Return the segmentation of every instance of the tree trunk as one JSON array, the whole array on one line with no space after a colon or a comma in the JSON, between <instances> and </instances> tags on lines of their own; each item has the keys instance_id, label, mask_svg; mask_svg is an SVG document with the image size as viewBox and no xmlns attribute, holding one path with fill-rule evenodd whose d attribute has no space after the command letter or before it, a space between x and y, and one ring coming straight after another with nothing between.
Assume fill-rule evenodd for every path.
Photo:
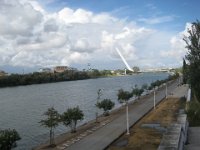
<instances>
[{"instance_id":1,"label":"tree trunk","mask_svg":"<svg viewBox=\"0 0 200 150\"><path fill-rule=\"evenodd\" d=\"M74 123L74 132L76 132L76 128L77 122L76 120Z\"/></svg>"},{"instance_id":2,"label":"tree trunk","mask_svg":"<svg viewBox=\"0 0 200 150\"><path fill-rule=\"evenodd\" d=\"M50 130L50 145L52 145L52 127Z\"/></svg>"}]
</instances>

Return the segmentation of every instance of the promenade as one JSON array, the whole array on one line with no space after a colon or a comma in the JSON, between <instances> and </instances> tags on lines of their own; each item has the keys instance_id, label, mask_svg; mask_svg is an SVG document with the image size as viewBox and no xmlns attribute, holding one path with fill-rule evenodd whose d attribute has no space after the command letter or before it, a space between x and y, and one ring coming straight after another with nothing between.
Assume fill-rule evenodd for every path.
<instances>
[{"instance_id":1,"label":"promenade","mask_svg":"<svg viewBox=\"0 0 200 150\"><path fill-rule=\"evenodd\" d=\"M116 139L121 135L126 132L126 114L124 113L120 113L117 118L98 128L97 128L89 134L81 138L77 138L73 143L74 144L69 144L65 142L57 146L55 149L72 150L102 150L104 149ZM129 107L129 114L130 126L132 126L141 118L150 111L153 107L153 94L148 95L150 96L145 97L140 100L138 100L137 104L130 104ZM156 91L156 103L158 104L161 100L165 98L165 86ZM178 84L178 81L174 81L173 83L168 84L168 93L173 93Z\"/></svg>"}]
</instances>

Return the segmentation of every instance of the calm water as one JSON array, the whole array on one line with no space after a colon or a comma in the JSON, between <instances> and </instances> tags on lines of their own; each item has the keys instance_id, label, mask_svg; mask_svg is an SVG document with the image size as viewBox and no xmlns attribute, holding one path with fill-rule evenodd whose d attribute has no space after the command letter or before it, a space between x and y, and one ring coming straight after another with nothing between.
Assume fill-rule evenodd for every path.
<instances>
[{"instance_id":1,"label":"calm water","mask_svg":"<svg viewBox=\"0 0 200 150\"><path fill-rule=\"evenodd\" d=\"M97 97L97 89L103 89L103 94L102 98L109 98L115 102L115 107L119 107L120 105L117 101L117 91L121 88L129 90L136 84L140 86L145 83L150 83L158 79L164 79L169 75L165 73L146 73L130 76L126 76L105 78L93 79L77 81L63 82L56 83L35 85L14 87L10 88L0 88L0 129L11 128L15 128L19 133L22 138L18 143L18 147L15 149L22 150L28 150L37 145L47 140L49 136L47 129L40 126L38 122L43 118L42 114L50 107L54 106L57 110L61 113L69 107L73 107L79 105L80 109L85 113L85 119L79 124L82 124L90 120L95 118L96 109L95 105ZM57 129L54 133L59 134L65 132L69 129L61 125Z\"/></svg>"}]
</instances>

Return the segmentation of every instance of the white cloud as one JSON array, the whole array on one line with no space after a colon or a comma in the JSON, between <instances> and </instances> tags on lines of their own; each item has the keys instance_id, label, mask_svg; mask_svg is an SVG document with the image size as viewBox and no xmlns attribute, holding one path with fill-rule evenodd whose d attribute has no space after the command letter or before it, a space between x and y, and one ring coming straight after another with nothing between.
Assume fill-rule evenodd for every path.
<instances>
[{"instance_id":1,"label":"white cloud","mask_svg":"<svg viewBox=\"0 0 200 150\"><path fill-rule=\"evenodd\" d=\"M114 17L108 13L102 13L96 14L90 11L79 8L80 9L73 9L66 7L59 11L52 13L48 12L35 0L12 0L8 2L5 0L0 0L0 65L22 66L26 67L64 65L79 64L90 62L95 63L100 65L104 63L104 68L111 66L115 66L114 62L117 60L122 63L115 49L116 47L120 48L122 54L129 61L131 65L154 66L156 62L162 63L161 59L155 57L155 55L160 55L161 47L165 47L167 45L158 41L165 41L166 37L161 32L143 27L137 26L134 22L130 22ZM178 42L176 38L171 40L171 44ZM170 55L170 52L163 52L162 56L166 55ZM161 21L171 20L167 18L160 18ZM173 49L181 49L178 47L173 47ZM154 20L152 23L160 22Z\"/></svg>"},{"instance_id":2,"label":"white cloud","mask_svg":"<svg viewBox=\"0 0 200 150\"><path fill-rule=\"evenodd\" d=\"M179 33L177 34L179 35L173 36L170 40L170 46L171 46L169 50L165 51L162 51L161 54L162 57L174 58L175 59L181 64L182 64L182 60L186 54L187 53L186 44L184 40L183 41L184 36L188 36L188 32L187 32L190 27L191 29L191 25L190 23L186 23L185 30Z\"/></svg>"},{"instance_id":3,"label":"white cloud","mask_svg":"<svg viewBox=\"0 0 200 150\"><path fill-rule=\"evenodd\" d=\"M15 37L20 35L23 36L30 36L34 30L34 27L41 22L42 18L42 15L38 12L34 10L31 4L27 3L23 4L12 1L8 2L3 0L0 5L0 34L3 35L8 38L15 38Z\"/></svg>"},{"instance_id":4,"label":"white cloud","mask_svg":"<svg viewBox=\"0 0 200 150\"><path fill-rule=\"evenodd\" d=\"M67 24L70 23L87 23L91 22L92 12L87 11L82 9L79 9L75 10L75 11L69 8L66 8L62 9L62 10L58 12L58 17Z\"/></svg>"},{"instance_id":5,"label":"white cloud","mask_svg":"<svg viewBox=\"0 0 200 150\"><path fill-rule=\"evenodd\" d=\"M142 18L138 19L138 21L143 22L147 24L158 24L172 21L176 18L173 16L160 16L162 17L158 17L146 18Z\"/></svg>"}]
</instances>

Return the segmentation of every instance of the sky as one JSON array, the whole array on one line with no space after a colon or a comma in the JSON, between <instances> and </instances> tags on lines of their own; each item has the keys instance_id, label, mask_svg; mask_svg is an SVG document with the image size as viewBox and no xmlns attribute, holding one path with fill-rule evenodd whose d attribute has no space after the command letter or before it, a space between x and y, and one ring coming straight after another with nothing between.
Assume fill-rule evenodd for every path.
<instances>
[{"instance_id":1,"label":"sky","mask_svg":"<svg viewBox=\"0 0 200 150\"><path fill-rule=\"evenodd\" d=\"M50 67L61 65L75 67L79 69L87 69L89 63L91 68L102 69L121 69L126 67L115 49L118 48L130 66L138 66L142 69L151 68L167 68L180 67L182 64L182 60L187 52L183 39L184 35L187 36L187 30L191 27L191 23L200 18L200 0L107 0L18 0L0 0L0 69L10 73L17 73L37 71L39 68Z\"/></svg>"}]
</instances>

